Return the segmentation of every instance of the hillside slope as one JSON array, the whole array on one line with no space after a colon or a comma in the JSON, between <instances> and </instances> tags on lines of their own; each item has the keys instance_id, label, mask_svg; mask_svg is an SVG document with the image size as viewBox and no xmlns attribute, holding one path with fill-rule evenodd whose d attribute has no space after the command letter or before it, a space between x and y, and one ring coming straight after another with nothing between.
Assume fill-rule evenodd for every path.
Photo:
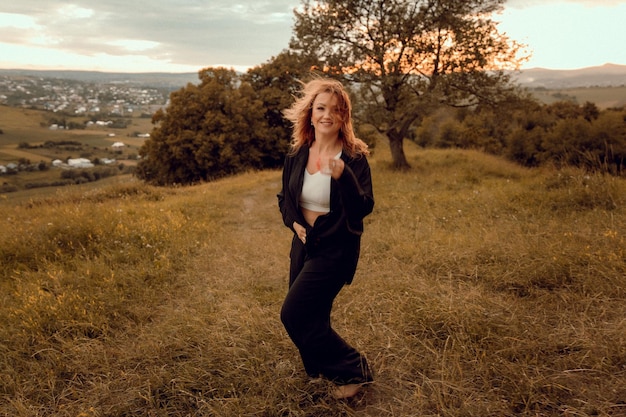
<instances>
[{"instance_id":1,"label":"hillside slope","mask_svg":"<svg viewBox=\"0 0 626 417\"><path fill-rule=\"evenodd\" d=\"M306 378L297 353L280 324L279 311L286 289L290 233L281 223L275 196L280 186L280 171L254 172L195 187L155 188L134 181L84 192L71 191L13 206L0 201L4 216L0 217L0 316L4 323L0 330L0 415L37 415L300 416L456 416L617 415L626 411L626 339L626 264L624 256L626 221L626 183L621 179L589 175L575 170L551 171L527 170L479 152L420 150L409 146L406 151L413 170L402 173L390 171L388 149L378 148L371 160L377 206L366 222L361 263L353 284L341 291L332 317L339 332L366 354L376 373L376 382L355 401L337 402L330 396L331 384Z\"/></svg>"}]
</instances>

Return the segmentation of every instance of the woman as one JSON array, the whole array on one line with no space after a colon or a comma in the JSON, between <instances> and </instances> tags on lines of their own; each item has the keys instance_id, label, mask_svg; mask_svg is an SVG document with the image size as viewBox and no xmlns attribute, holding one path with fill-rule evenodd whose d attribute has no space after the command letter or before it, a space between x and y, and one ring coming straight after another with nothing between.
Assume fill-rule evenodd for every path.
<instances>
[{"instance_id":1,"label":"woman","mask_svg":"<svg viewBox=\"0 0 626 417\"><path fill-rule=\"evenodd\" d=\"M351 103L347 93L338 81L326 79L315 79L304 86L302 96L283 114L293 125L291 149L285 160L281 191L278 195L278 201L284 224L294 232L290 254L289 288L281 312L281 319L291 339L299 350L307 374L312 377L323 376L336 383L335 398L348 398L357 394L361 386L373 380L366 359L331 328L330 317L333 301L343 286L352 282L359 256L364 217L372 212L374 204L367 145L354 135L351 118Z\"/></svg>"}]
</instances>

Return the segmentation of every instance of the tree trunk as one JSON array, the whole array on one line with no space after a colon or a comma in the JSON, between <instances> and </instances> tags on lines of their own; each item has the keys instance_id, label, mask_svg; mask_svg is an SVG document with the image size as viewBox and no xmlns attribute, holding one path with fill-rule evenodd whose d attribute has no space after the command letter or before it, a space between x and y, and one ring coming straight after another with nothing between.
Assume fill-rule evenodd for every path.
<instances>
[{"instance_id":1,"label":"tree trunk","mask_svg":"<svg viewBox=\"0 0 626 417\"><path fill-rule=\"evenodd\" d=\"M396 118L396 109L391 112L392 117L389 123L390 128L388 128L386 132L389 142L392 159L392 165L395 170L407 170L411 168L406 158L403 147L403 142L413 122L419 117L419 111L407 111L398 118ZM395 102L396 108L399 106L397 102Z\"/></svg>"},{"instance_id":2,"label":"tree trunk","mask_svg":"<svg viewBox=\"0 0 626 417\"><path fill-rule=\"evenodd\" d=\"M391 154L392 160L392 165L394 169L401 170L406 170L410 168L410 166L407 161L403 148L403 139L402 135L394 134L396 132L387 132Z\"/></svg>"}]
</instances>

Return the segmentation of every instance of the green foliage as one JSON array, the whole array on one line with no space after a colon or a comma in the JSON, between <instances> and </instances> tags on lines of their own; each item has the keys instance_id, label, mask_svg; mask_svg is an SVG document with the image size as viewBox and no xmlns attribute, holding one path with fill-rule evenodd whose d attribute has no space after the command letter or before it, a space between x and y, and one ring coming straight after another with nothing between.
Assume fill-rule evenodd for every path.
<instances>
[{"instance_id":1,"label":"green foliage","mask_svg":"<svg viewBox=\"0 0 626 417\"><path fill-rule=\"evenodd\" d=\"M71 147L72 150L73 149L80 149L83 145L81 142L72 140L59 140L57 141L45 141L43 145L43 147L48 148L52 148L69 149L70 149L66 147Z\"/></svg>"},{"instance_id":2,"label":"green foliage","mask_svg":"<svg viewBox=\"0 0 626 417\"><path fill-rule=\"evenodd\" d=\"M70 169L61 171L61 179L72 179L74 180L83 179L89 182L95 181L112 176L117 175L120 169L113 167L97 167L99 168L85 169Z\"/></svg>"},{"instance_id":3,"label":"green foliage","mask_svg":"<svg viewBox=\"0 0 626 417\"><path fill-rule=\"evenodd\" d=\"M113 123L109 126L112 128L119 129L123 129L131 125L132 121L130 118L117 118L113 120L112 119Z\"/></svg>"},{"instance_id":4,"label":"green foliage","mask_svg":"<svg viewBox=\"0 0 626 417\"><path fill-rule=\"evenodd\" d=\"M543 138L543 134L540 129L525 129L522 127L515 127L508 136L508 146L505 153L509 158L516 161L525 166L532 167L540 166L541 161L541 157L540 153L542 149L541 145Z\"/></svg>"},{"instance_id":5,"label":"green foliage","mask_svg":"<svg viewBox=\"0 0 626 417\"><path fill-rule=\"evenodd\" d=\"M62 170L60 174L60 179L54 180L48 178L35 181L29 181L22 184L25 190L48 187L60 187L79 184L84 184L97 181L120 174L121 168L107 167L97 167L99 168L85 169L72 169ZM39 170L43 171L48 170L47 166L43 162L39 164Z\"/></svg>"},{"instance_id":6,"label":"green foliage","mask_svg":"<svg viewBox=\"0 0 626 417\"><path fill-rule=\"evenodd\" d=\"M143 159L138 164L137 175L148 182L161 185L179 183L185 184L213 179L245 170L261 167L260 155L261 151L255 144L264 139L265 132L261 124L263 107L260 102L256 100L250 86L241 85L237 74L232 70L210 68L201 71L199 77L202 82L198 85L189 84L184 88L170 95L171 104L166 111L160 110L154 115L153 122L159 124L139 151Z\"/></svg>"},{"instance_id":7,"label":"green foliage","mask_svg":"<svg viewBox=\"0 0 626 417\"><path fill-rule=\"evenodd\" d=\"M67 124L67 128L71 130L81 129L85 129L86 127L87 126L83 123L80 123L72 121L71 121Z\"/></svg>"},{"instance_id":8,"label":"green foliage","mask_svg":"<svg viewBox=\"0 0 626 417\"><path fill-rule=\"evenodd\" d=\"M375 149L378 142L382 139L381 134L373 125L369 124L363 124L361 123L356 125L356 135L367 144L370 152L371 152Z\"/></svg>"},{"instance_id":9,"label":"green foliage","mask_svg":"<svg viewBox=\"0 0 626 417\"><path fill-rule=\"evenodd\" d=\"M191 85L171 94L171 103L167 109L158 111L152 120L157 126L139 151L142 158L137 167L137 176L153 184L186 184L214 179L251 169L272 168L282 163L287 143L284 126L276 121L273 107L266 107L252 85L244 81L232 70L207 68L199 73L201 84ZM262 75L258 75L254 82L261 83ZM263 98L270 100L266 89ZM274 106L283 102L279 101Z\"/></svg>"},{"instance_id":10,"label":"green foliage","mask_svg":"<svg viewBox=\"0 0 626 417\"><path fill-rule=\"evenodd\" d=\"M599 110L590 102L581 106L568 102L559 102L541 106L532 102L520 102L517 108L509 108L502 110L481 107L472 111L462 110L455 113L450 111L439 111L424 119L417 131L416 142L422 146L431 146L443 148L455 147L465 149L477 149L496 155L503 155L525 166L537 166L549 164L561 167L570 166L619 175L624 174L624 164L626 160L626 112L622 110Z\"/></svg>"},{"instance_id":11,"label":"green foliage","mask_svg":"<svg viewBox=\"0 0 626 417\"><path fill-rule=\"evenodd\" d=\"M463 142L463 129L461 124L459 121L452 119L446 121L441 125L440 129L440 133L438 139L435 143L435 146L441 148L447 148L454 147Z\"/></svg>"}]
</instances>

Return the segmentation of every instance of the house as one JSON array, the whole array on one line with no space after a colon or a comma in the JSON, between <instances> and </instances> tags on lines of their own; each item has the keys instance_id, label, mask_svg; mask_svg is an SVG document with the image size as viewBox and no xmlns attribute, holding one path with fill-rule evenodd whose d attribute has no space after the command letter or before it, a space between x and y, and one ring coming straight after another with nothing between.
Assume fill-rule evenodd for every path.
<instances>
[{"instance_id":1,"label":"house","mask_svg":"<svg viewBox=\"0 0 626 417\"><path fill-rule=\"evenodd\" d=\"M7 169L4 165L0 165L0 174L5 174L7 173Z\"/></svg>"},{"instance_id":2,"label":"house","mask_svg":"<svg viewBox=\"0 0 626 417\"><path fill-rule=\"evenodd\" d=\"M55 167L59 167L63 165L63 162L61 160L57 159L56 159L52 161L52 166Z\"/></svg>"},{"instance_id":3,"label":"house","mask_svg":"<svg viewBox=\"0 0 626 417\"><path fill-rule=\"evenodd\" d=\"M116 142L111 145L113 147L111 148L118 149L122 148L126 145L122 142Z\"/></svg>"},{"instance_id":4,"label":"house","mask_svg":"<svg viewBox=\"0 0 626 417\"><path fill-rule=\"evenodd\" d=\"M67 164L72 168L89 168L94 167L94 165L89 159L83 158L77 158L73 159L72 158L68 159Z\"/></svg>"}]
</instances>

